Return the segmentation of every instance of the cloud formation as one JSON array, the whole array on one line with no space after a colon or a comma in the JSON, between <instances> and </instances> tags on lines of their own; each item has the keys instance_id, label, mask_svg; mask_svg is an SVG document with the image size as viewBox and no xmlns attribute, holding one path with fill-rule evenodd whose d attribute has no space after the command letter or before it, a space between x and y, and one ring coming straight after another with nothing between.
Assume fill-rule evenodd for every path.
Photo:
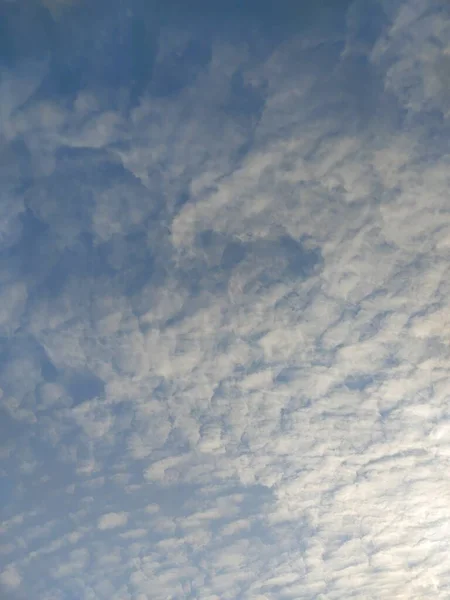
<instances>
[{"instance_id":1,"label":"cloud formation","mask_svg":"<svg viewBox=\"0 0 450 600\"><path fill-rule=\"evenodd\" d=\"M98 523L98 529L103 530L112 529L126 525L128 519L128 515L123 512L121 513L108 513L99 518Z\"/></svg>"},{"instance_id":2,"label":"cloud formation","mask_svg":"<svg viewBox=\"0 0 450 600\"><path fill-rule=\"evenodd\" d=\"M19 572L15 566L10 564L6 568L0 575L0 581L6 588L15 589L19 587L21 583L21 578Z\"/></svg>"},{"instance_id":3,"label":"cloud formation","mask_svg":"<svg viewBox=\"0 0 450 600\"><path fill-rule=\"evenodd\" d=\"M182 25L162 10L155 24L136 2L125 19L118 2L107 13L74 11L72 39L65 35L68 20L52 24L54 47L43 36L19 51L5 41L0 109L4 161L0 225L0 407L3 507L0 584L28 597L136 600L180 599L447 598L450 583L447 553L450 489L445 478L449 459L447 399L449 322L448 101L446 71L450 14L441 3L399 2L350 3L306 17L302 29L269 36L265 12L248 40L232 22L203 37L200 22ZM14 13L14 25L28 31L25 16Z\"/></svg>"}]
</instances>

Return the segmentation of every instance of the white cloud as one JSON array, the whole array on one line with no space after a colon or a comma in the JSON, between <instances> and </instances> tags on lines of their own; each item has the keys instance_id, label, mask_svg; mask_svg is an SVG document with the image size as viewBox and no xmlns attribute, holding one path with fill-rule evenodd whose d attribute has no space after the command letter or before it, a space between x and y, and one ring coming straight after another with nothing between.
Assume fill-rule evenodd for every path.
<instances>
[{"instance_id":1,"label":"white cloud","mask_svg":"<svg viewBox=\"0 0 450 600\"><path fill-rule=\"evenodd\" d=\"M74 550L69 553L69 559L66 563L61 564L53 570L52 575L55 579L59 579L69 577L84 570L86 566L89 559L89 554L88 550L83 548Z\"/></svg>"},{"instance_id":2,"label":"white cloud","mask_svg":"<svg viewBox=\"0 0 450 600\"><path fill-rule=\"evenodd\" d=\"M121 533L120 536L125 539L135 539L147 536L149 532L145 529L132 529L125 532L126 533Z\"/></svg>"},{"instance_id":3,"label":"white cloud","mask_svg":"<svg viewBox=\"0 0 450 600\"><path fill-rule=\"evenodd\" d=\"M13 565L8 565L5 570L0 573L0 580L2 584L8 588L14 589L20 587L22 580L19 572L17 568Z\"/></svg>"},{"instance_id":4,"label":"white cloud","mask_svg":"<svg viewBox=\"0 0 450 600\"><path fill-rule=\"evenodd\" d=\"M238 520L230 523L225 526L222 531L222 534L226 536L235 534L250 529L250 523L242 518Z\"/></svg>"},{"instance_id":5,"label":"white cloud","mask_svg":"<svg viewBox=\"0 0 450 600\"><path fill-rule=\"evenodd\" d=\"M97 525L100 530L112 529L125 526L128 520L128 515L123 512L119 513L115 513L111 512L103 515L99 519Z\"/></svg>"}]
</instances>

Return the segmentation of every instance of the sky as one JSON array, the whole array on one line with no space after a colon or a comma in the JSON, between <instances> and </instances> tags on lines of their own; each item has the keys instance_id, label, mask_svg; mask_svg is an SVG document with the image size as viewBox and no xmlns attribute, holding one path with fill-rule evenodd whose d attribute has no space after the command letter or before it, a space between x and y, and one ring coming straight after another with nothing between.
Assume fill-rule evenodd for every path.
<instances>
[{"instance_id":1,"label":"sky","mask_svg":"<svg viewBox=\"0 0 450 600\"><path fill-rule=\"evenodd\" d=\"M154 0L2 0L0 15L0 599L5 600L410 600L450 598L450 419L448 387L450 368L450 5L443 0L258 1Z\"/></svg>"}]
</instances>

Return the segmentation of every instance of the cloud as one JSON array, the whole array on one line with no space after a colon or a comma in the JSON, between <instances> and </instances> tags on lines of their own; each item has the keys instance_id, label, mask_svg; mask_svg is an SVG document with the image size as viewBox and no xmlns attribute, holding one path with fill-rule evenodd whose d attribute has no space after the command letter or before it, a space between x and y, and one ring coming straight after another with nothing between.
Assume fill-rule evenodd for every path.
<instances>
[{"instance_id":1,"label":"cloud","mask_svg":"<svg viewBox=\"0 0 450 600\"><path fill-rule=\"evenodd\" d=\"M250 3L241 21L256 27L233 30L234 4L224 26L210 16L213 33L206 35L192 16L183 28L183 7L171 21L167 6L155 18L132 2L126 15L118 5L62 12L38 69L31 68L31 42L16 59L8 58L1 116L8 190L0 221L0 374L6 517L3 527L8 564L1 584L49 600L57 582L60 595L98 599L237 598L447 597L448 448L447 440L448 322L448 100L445 88L448 12L436 3L345 3L304 20L301 30L269 36L270 6ZM19 15L14 22L28 31Z\"/></svg>"},{"instance_id":2,"label":"cloud","mask_svg":"<svg viewBox=\"0 0 450 600\"><path fill-rule=\"evenodd\" d=\"M2 571L0 575L0 580L3 585L10 589L15 589L20 587L22 580L19 572L14 565L8 565L5 570Z\"/></svg>"},{"instance_id":3,"label":"cloud","mask_svg":"<svg viewBox=\"0 0 450 600\"><path fill-rule=\"evenodd\" d=\"M77 4L78 0L41 0L43 5L49 10L53 17L53 18L57 19L61 15L61 11L70 7Z\"/></svg>"},{"instance_id":4,"label":"cloud","mask_svg":"<svg viewBox=\"0 0 450 600\"><path fill-rule=\"evenodd\" d=\"M97 526L101 530L113 529L118 527L122 527L127 524L128 519L128 515L123 512L121 513L108 513L99 518Z\"/></svg>"}]
</instances>

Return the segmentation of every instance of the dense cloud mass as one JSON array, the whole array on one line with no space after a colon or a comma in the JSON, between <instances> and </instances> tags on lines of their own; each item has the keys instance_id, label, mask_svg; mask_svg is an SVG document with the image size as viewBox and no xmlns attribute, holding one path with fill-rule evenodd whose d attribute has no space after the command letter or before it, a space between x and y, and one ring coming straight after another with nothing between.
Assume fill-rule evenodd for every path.
<instances>
[{"instance_id":1,"label":"dense cloud mass","mask_svg":"<svg viewBox=\"0 0 450 600\"><path fill-rule=\"evenodd\" d=\"M450 9L440 0L362 0L308 3L239 2L97 2L9 0L0 7L0 471L1 500L0 594L10 599L71 600L304 600L449 598L448 538L450 523L450 425L446 391L450 367L450 152Z\"/></svg>"}]
</instances>

